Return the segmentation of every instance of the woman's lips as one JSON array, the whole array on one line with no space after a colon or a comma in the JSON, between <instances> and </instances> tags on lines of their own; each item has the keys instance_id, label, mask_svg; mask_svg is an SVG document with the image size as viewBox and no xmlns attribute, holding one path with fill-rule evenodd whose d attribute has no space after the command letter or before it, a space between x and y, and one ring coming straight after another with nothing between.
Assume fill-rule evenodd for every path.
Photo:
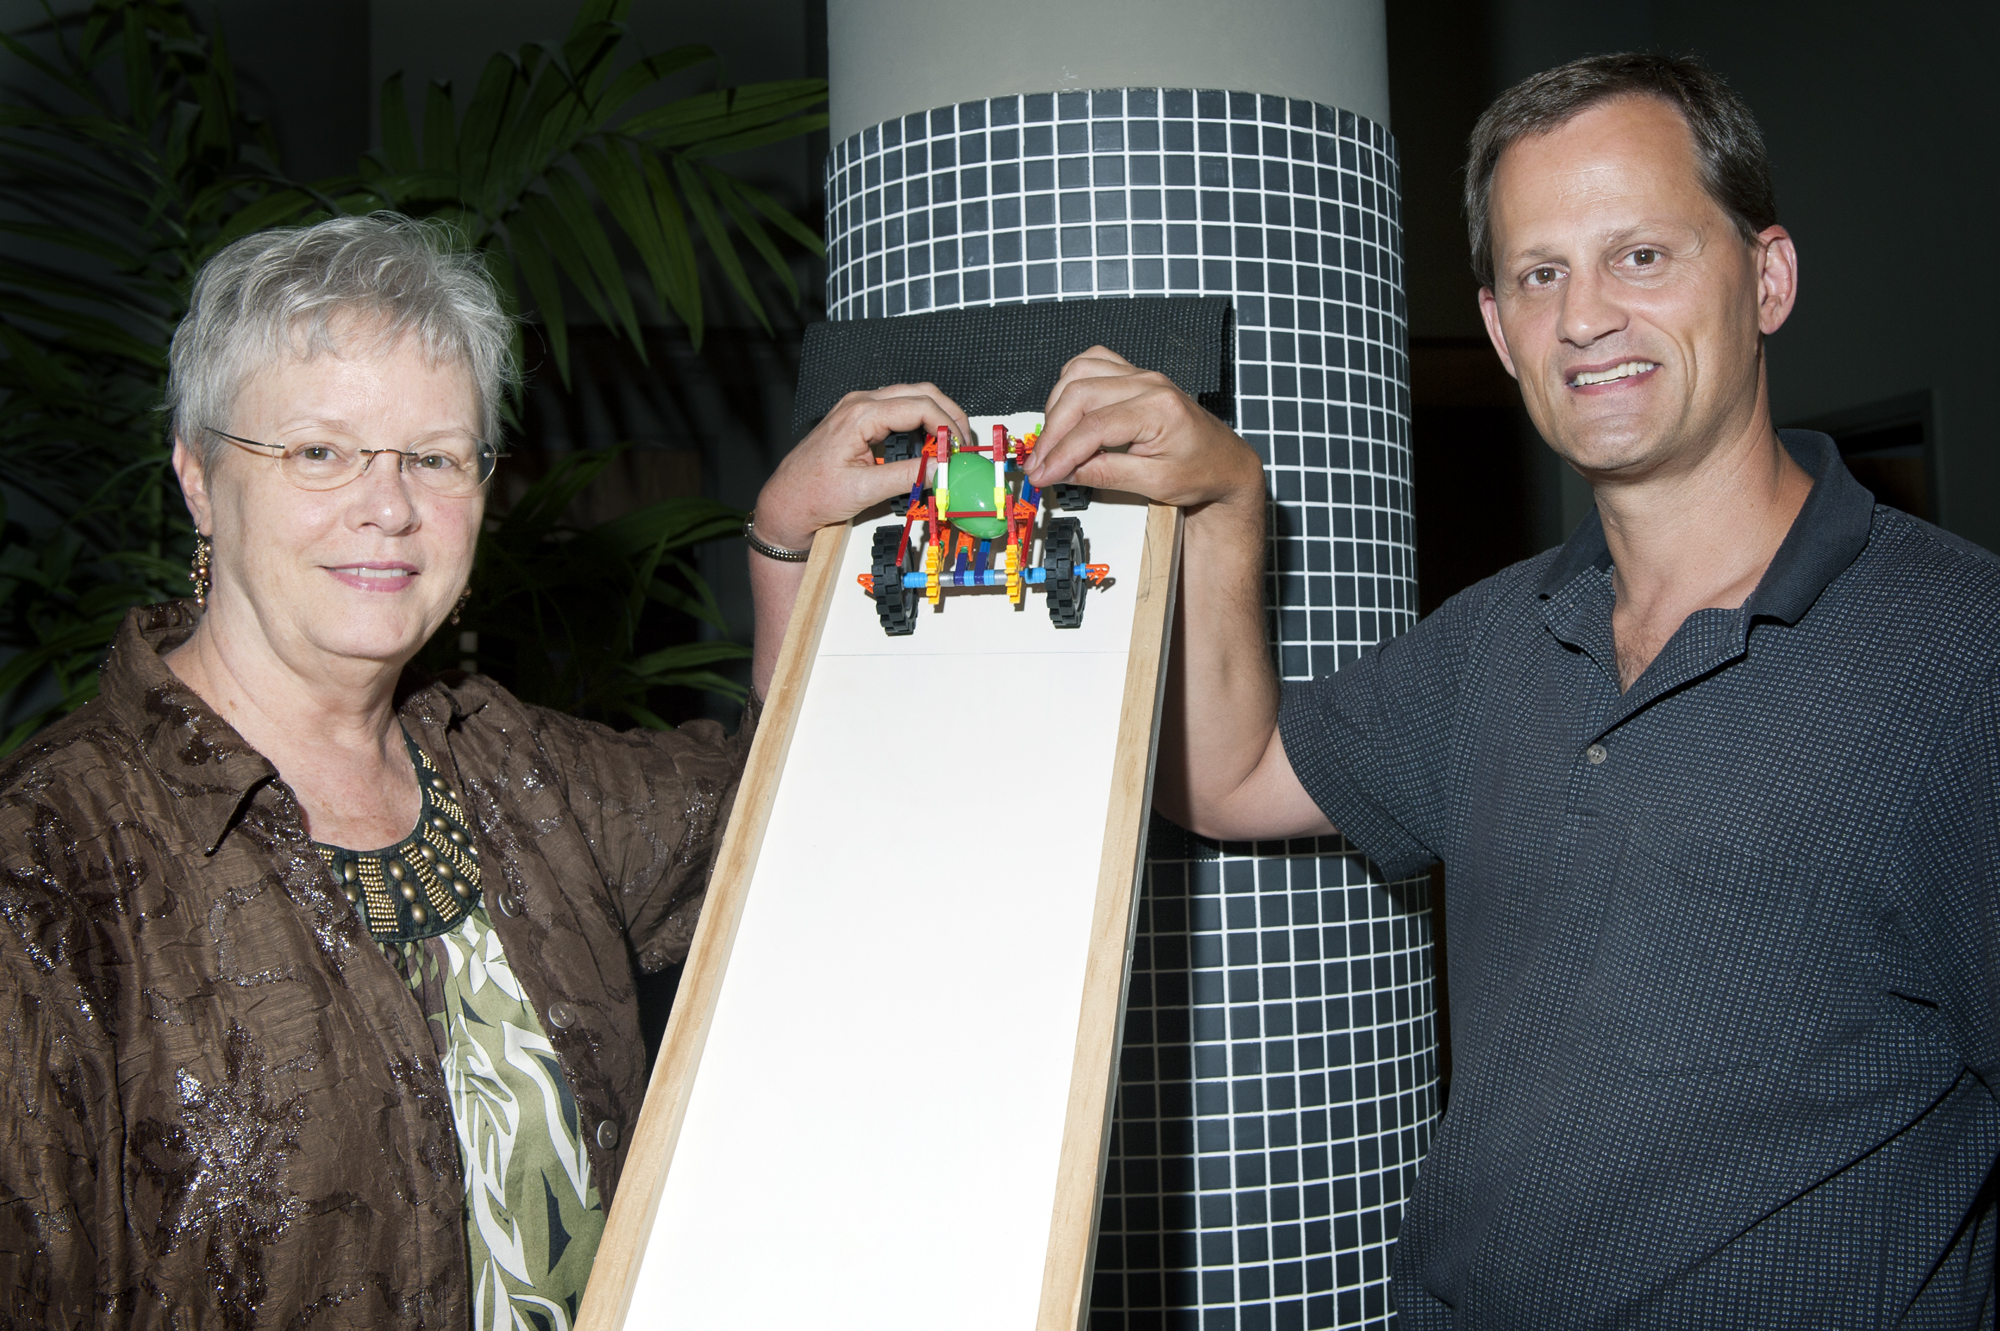
<instances>
[{"instance_id":1,"label":"woman's lips","mask_svg":"<svg viewBox=\"0 0 2000 1331\"><path fill-rule=\"evenodd\" d=\"M369 592L395 592L406 590L420 574L414 567L404 564L354 564L331 567L327 570L338 580L347 585Z\"/></svg>"}]
</instances>

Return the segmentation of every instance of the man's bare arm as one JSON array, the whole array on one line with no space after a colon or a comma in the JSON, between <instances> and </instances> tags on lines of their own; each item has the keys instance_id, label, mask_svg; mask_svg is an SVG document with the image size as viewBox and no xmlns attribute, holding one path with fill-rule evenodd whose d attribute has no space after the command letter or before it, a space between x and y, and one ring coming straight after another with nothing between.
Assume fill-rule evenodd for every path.
<instances>
[{"instance_id":1,"label":"man's bare arm","mask_svg":"<svg viewBox=\"0 0 2000 1331\"><path fill-rule=\"evenodd\" d=\"M1256 839L1319 834L1333 830L1293 773L1277 733L1279 686L1264 636L1265 483L1261 462L1248 445L1161 375L1142 371L1104 348L1093 348L1068 364L1049 401L1044 435L1029 469L1030 479L1043 486L1065 480L1137 493L1184 509L1186 516L1179 597L1154 802L1165 815L1198 833L1225 839Z\"/></svg>"}]
</instances>

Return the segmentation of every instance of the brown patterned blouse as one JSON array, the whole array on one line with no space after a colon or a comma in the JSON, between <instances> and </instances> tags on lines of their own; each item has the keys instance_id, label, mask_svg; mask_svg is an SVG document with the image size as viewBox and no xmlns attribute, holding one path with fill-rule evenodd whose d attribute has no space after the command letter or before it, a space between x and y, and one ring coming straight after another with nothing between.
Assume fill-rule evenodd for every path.
<instances>
[{"instance_id":1,"label":"brown patterned blouse","mask_svg":"<svg viewBox=\"0 0 2000 1331\"><path fill-rule=\"evenodd\" d=\"M183 602L135 610L103 671L101 697L41 734L0 770L0 1017L7 1057L0 1083L0 1327L466 1328L469 1318L464 1192L444 1081L425 1013L375 944L307 836L293 792L159 657L192 631L193 605ZM685 956L755 719L729 738L713 722L629 735L523 704L486 678L407 681L401 723L466 801L482 851L483 898L516 975L541 1018L583 1115L592 1174L608 1209L649 1075L634 998L633 968L658 969Z\"/></svg>"}]
</instances>

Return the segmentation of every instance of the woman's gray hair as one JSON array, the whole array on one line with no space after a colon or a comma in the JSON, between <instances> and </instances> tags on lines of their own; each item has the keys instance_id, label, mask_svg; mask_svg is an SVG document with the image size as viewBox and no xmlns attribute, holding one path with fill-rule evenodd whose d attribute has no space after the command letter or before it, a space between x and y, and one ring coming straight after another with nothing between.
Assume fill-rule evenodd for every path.
<instances>
[{"instance_id":1,"label":"woman's gray hair","mask_svg":"<svg viewBox=\"0 0 2000 1331\"><path fill-rule=\"evenodd\" d=\"M448 225L381 211L367 216L341 216L306 227L269 229L234 242L208 260L194 282L189 309L172 337L165 402L173 434L211 463L224 443L213 431L228 428L236 399L249 376L285 357L306 359L337 349L337 337L361 332L382 347L413 334L433 366L456 362L469 368L479 397L479 438L498 446L500 396L516 379L512 322L478 256L460 249Z\"/></svg>"}]
</instances>

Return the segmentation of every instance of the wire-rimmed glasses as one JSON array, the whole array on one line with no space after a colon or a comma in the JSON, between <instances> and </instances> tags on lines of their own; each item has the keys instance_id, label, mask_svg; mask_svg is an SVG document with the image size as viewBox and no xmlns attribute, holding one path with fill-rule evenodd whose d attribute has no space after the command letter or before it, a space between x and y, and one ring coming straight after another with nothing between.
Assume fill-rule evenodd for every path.
<instances>
[{"instance_id":1,"label":"wire-rimmed glasses","mask_svg":"<svg viewBox=\"0 0 2000 1331\"><path fill-rule=\"evenodd\" d=\"M497 461L497 450L485 441L468 438L449 438L424 444L416 450L362 448L337 441L317 440L288 447L247 439L210 427L212 433L231 443L273 460L288 482L308 492L338 489L365 473L378 455L397 455L399 469L434 492L447 497L470 497L493 475Z\"/></svg>"}]
</instances>

